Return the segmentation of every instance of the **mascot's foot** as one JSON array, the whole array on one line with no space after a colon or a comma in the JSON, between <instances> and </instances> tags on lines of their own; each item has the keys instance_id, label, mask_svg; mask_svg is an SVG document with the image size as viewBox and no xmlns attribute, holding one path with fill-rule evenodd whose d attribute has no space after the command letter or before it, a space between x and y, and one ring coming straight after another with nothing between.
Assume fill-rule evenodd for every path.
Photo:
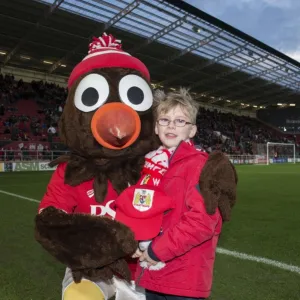
<instances>
[{"instance_id":1,"label":"mascot's foot","mask_svg":"<svg viewBox=\"0 0 300 300\"><path fill-rule=\"evenodd\" d=\"M87 280L83 280L78 284L74 283L74 282L69 285L64 292L63 299L64 300L107 300L107 299L102 291L99 286L92 282Z\"/></svg>"},{"instance_id":2,"label":"mascot's foot","mask_svg":"<svg viewBox=\"0 0 300 300\"><path fill-rule=\"evenodd\" d=\"M73 281L72 272L69 268L66 268L65 276L62 283L62 300L107 300L111 298L111 297L115 295L115 287L111 279L106 282L102 281L96 282L89 281L91 280L84 279L79 283L77 284Z\"/></svg>"}]
</instances>

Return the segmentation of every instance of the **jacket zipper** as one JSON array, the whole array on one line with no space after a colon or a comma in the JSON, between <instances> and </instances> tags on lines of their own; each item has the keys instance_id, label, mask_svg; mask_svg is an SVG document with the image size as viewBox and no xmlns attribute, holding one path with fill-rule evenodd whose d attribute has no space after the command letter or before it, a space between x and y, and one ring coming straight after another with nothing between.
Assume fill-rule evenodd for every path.
<instances>
[{"instance_id":1,"label":"jacket zipper","mask_svg":"<svg viewBox=\"0 0 300 300\"><path fill-rule=\"evenodd\" d=\"M169 159L169 166L170 166L172 158L174 157L174 155L183 141L181 141L174 151L170 158Z\"/></svg>"}]
</instances>

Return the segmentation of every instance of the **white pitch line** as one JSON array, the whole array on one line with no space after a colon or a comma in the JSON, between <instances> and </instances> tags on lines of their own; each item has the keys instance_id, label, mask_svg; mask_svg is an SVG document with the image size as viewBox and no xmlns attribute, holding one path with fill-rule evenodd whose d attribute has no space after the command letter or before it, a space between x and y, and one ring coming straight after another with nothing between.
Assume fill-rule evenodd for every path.
<instances>
[{"instance_id":1,"label":"white pitch line","mask_svg":"<svg viewBox=\"0 0 300 300\"><path fill-rule=\"evenodd\" d=\"M37 200L32 198L26 197L16 194L8 192L1 190L0 189L0 193L10 196L16 197L22 199L33 202L38 203L39 203L41 202Z\"/></svg>"},{"instance_id":2,"label":"white pitch line","mask_svg":"<svg viewBox=\"0 0 300 300\"><path fill-rule=\"evenodd\" d=\"M285 270L295 273L300 274L300 267L284 263L279 261L268 259L263 257L259 257L239 252L235 251L228 250L223 248L217 248L217 253L223 254L237 258L244 260L252 261L269 265Z\"/></svg>"},{"instance_id":3,"label":"white pitch line","mask_svg":"<svg viewBox=\"0 0 300 300\"><path fill-rule=\"evenodd\" d=\"M218 253L234 257L243 260L253 261L256 262L261 263L275 267L281 269L295 273L299 274L300 276L300 267L284 263L279 261L273 260L266 258L247 254L218 247L217 249L217 253ZM39 203L41 202L37 200L32 198L26 197L16 194L0 190L0 193L10 196L11 196L26 200L32 202Z\"/></svg>"}]
</instances>

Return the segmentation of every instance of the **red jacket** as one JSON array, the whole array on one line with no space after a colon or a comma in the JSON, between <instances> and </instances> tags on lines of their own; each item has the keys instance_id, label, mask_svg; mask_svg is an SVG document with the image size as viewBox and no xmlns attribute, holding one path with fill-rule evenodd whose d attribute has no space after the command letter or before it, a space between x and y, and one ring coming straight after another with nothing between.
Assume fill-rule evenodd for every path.
<instances>
[{"instance_id":1,"label":"red jacket","mask_svg":"<svg viewBox=\"0 0 300 300\"><path fill-rule=\"evenodd\" d=\"M210 294L212 283L216 247L222 226L222 221L220 213L218 209L214 215L208 215L206 212L203 199L198 189L198 184L201 171L208 158L206 153L198 151L192 146L186 143L181 143L171 158L169 168L161 180L160 187L168 196L173 197L176 202L176 208L164 216L162 228L162 233L154 239L148 250L150 256L166 263L165 267L159 270L142 270L139 265L137 269L137 284L147 289L166 294L189 297L196 297L207 298Z\"/></svg>"}]
</instances>

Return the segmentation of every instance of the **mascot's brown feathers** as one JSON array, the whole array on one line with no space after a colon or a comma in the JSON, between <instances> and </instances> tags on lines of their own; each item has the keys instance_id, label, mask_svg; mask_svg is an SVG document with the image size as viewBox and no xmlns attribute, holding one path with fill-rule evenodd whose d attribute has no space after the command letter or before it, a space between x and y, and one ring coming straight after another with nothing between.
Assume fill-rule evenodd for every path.
<instances>
[{"instance_id":1,"label":"mascot's brown feathers","mask_svg":"<svg viewBox=\"0 0 300 300\"><path fill-rule=\"evenodd\" d=\"M137 248L137 244L131 231L127 227L120 223L112 221L111 219L79 214L67 214L52 207L49 207L36 216L36 226L35 237L43 246L47 250L57 259L62 263L72 269L75 282L79 282L83 276L92 280L98 280L112 278L113 274L117 273L126 279L130 279L130 273L127 266L127 262L123 259L117 259L124 257L134 252Z\"/></svg>"},{"instance_id":2,"label":"mascot's brown feathers","mask_svg":"<svg viewBox=\"0 0 300 300\"><path fill-rule=\"evenodd\" d=\"M235 205L236 199L236 191L238 179L236 171L234 166L229 160L224 153L216 151L210 154L209 158L204 167L201 174L199 184L201 193L204 199L206 210L208 214L214 214L217 208L219 208L223 221L229 221L230 219L232 207Z\"/></svg>"},{"instance_id":3,"label":"mascot's brown feathers","mask_svg":"<svg viewBox=\"0 0 300 300\"><path fill-rule=\"evenodd\" d=\"M79 282L83 276L94 281L111 279L115 273L130 281L130 272L125 258L130 256L138 247L131 230L118 222L103 217L78 214L68 215L52 207L43 210L35 219L35 238L49 253L73 271L74 281ZM92 134L90 126L94 112L81 112L74 106L74 93L82 78L90 74L88 73L79 78L69 91L68 98L59 125L60 140L71 149L70 154L62 156L49 164L53 166L66 162L67 166L65 176L65 183L69 185L74 186L94 178L94 188L96 201L100 203L104 200L107 190L107 181L111 182L115 190L119 193L131 184L135 184L139 178L144 161L144 155L159 146L153 130L153 115L151 109L141 115L141 132L135 143L125 149L115 150L105 148L98 144ZM106 68L92 71L104 76L110 84L110 94L106 103L120 101L118 93L117 84L124 75L135 74L144 77L137 71L119 68Z\"/></svg>"}]
</instances>

